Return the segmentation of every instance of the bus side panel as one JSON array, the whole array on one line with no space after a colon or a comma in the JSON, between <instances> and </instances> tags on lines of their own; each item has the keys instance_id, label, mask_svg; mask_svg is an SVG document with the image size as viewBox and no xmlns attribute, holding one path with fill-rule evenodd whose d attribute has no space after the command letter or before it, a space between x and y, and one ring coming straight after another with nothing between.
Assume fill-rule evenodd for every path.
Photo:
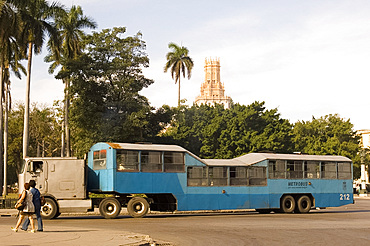
<instances>
[{"instance_id":1,"label":"bus side panel","mask_svg":"<svg viewBox=\"0 0 370 246\"><path fill-rule=\"evenodd\" d=\"M209 210L216 210L239 209L245 209L266 208L268 205L269 196L266 194L255 194L251 195L247 194L187 194L178 197L178 210L181 211Z\"/></svg>"},{"instance_id":2,"label":"bus side panel","mask_svg":"<svg viewBox=\"0 0 370 246\"><path fill-rule=\"evenodd\" d=\"M115 177L116 177L115 188L116 192L125 194L130 193L138 194L153 193L163 193L184 194L183 184L179 181L187 177L185 173L156 173L120 172L116 172Z\"/></svg>"},{"instance_id":3,"label":"bus side panel","mask_svg":"<svg viewBox=\"0 0 370 246\"><path fill-rule=\"evenodd\" d=\"M188 187L186 194L177 197L178 201L178 211L195 210L211 210L234 209L240 209L263 208L269 207L269 196L267 192L267 186L255 187L239 186L241 187Z\"/></svg>"},{"instance_id":4,"label":"bus side panel","mask_svg":"<svg viewBox=\"0 0 370 246\"><path fill-rule=\"evenodd\" d=\"M317 193L319 194L314 194L315 200L315 206L318 207L337 207L345 205L352 204L353 202L353 193Z\"/></svg>"},{"instance_id":5,"label":"bus side panel","mask_svg":"<svg viewBox=\"0 0 370 246\"><path fill-rule=\"evenodd\" d=\"M285 194L312 194L314 198L314 207L336 207L345 205L353 203L352 180L323 179L305 179L297 180L275 179L270 179L268 180L270 195L270 205L273 207L280 206L280 198Z\"/></svg>"}]
</instances>

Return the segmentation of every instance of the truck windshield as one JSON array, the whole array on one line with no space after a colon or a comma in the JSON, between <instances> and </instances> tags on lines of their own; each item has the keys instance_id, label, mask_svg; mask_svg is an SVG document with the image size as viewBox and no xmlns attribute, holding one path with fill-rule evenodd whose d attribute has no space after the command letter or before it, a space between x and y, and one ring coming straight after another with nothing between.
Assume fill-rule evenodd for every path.
<instances>
[{"instance_id":1,"label":"truck windshield","mask_svg":"<svg viewBox=\"0 0 370 246\"><path fill-rule=\"evenodd\" d=\"M20 173L23 173L26 165L26 160L23 160L21 169Z\"/></svg>"}]
</instances>

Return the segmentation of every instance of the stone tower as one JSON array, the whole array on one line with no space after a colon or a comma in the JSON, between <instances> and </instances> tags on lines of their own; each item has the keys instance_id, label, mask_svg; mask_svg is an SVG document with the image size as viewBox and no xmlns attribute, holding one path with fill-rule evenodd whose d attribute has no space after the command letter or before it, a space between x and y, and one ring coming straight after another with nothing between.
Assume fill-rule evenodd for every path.
<instances>
[{"instance_id":1,"label":"stone tower","mask_svg":"<svg viewBox=\"0 0 370 246\"><path fill-rule=\"evenodd\" d=\"M220 62L219 58L215 59L216 60L210 59L205 59L205 67L204 65L205 73L205 78L204 82L201 86L201 95L196 98L195 102L197 105L206 104L213 106L215 105L215 103L224 105L224 108L230 108L231 98L225 95L225 91L224 86L221 82L220 77Z\"/></svg>"}]
</instances>

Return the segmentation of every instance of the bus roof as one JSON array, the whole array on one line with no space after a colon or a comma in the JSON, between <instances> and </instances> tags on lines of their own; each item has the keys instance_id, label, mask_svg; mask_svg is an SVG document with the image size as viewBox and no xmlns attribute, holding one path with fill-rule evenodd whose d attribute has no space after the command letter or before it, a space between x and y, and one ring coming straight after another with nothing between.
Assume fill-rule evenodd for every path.
<instances>
[{"instance_id":1,"label":"bus roof","mask_svg":"<svg viewBox=\"0 0 370 246\"><path fill-rule=\"evenodd\" d=\"M308 161L320 161L347 162L351 162L351 159L342 156L322 155L317 155L295 154L286 154L264 153L251 153L232 159L202 159L207 165L214 166L226 166L230 165L235 166L239 166L252 165L265 160L279 160Z\"/></svg>"},{"instance_id":2,"label":"bus roof","mask_svg":"<svg viewBox=\"0 0 370 246\"><path fill-rule=\"evenodd\" d=\"M185 152L207 165L214 166L241 166L252 165L265 160L294 160L298 161L302 160L307 161L323 161L346 162L351 162L351 159L342 156L324 155L291 154L262 153L251 153L238 157L231 159L201 159L189 151L182 147L177 145L154 144L146 143L139 143L135 144L131 143L105 143L115 149L137 150L156 151L164 151Z\"/></svg>"},{"instance_id":3,"label":"bus roof","mask_svg":"<svg viewBox=\"0 0 370 246\"><path fill-rule=\"evenodd\" d=\"M106 143L109 145L113 148L116 149L136 150L158 151L167 151L184 152L188 152L187 150L179 146L175 145L168 145L144 143L133 144L131 143Z\"/></svg>"},{"instance_id":4,"label":"bus roof","mask_svg":"<svg viewBox=\"0 0 370 246\"><path fill-rule=\"evenodd\" d=\"M185 152L187 153L201 162L205 164L203 160L189 151L182 147L177 145L154 144L146 143L139 143L135 144L129 143L105 143L107 144L113 148L116 149L136 150L153 151L166 151L181 152Z\"/></svg>"}]
</instances>

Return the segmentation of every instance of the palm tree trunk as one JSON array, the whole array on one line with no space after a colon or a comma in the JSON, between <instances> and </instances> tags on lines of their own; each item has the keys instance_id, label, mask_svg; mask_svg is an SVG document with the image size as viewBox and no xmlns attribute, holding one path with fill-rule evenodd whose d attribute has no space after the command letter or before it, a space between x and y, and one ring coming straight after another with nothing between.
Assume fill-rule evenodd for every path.
<instances>
[{"instance_id":1,"label":"palm tree trunk","mask_svg":"<svg viewBox=\"0 0 370 246\"><path fill-rule=\"evenodd\" d=\"M4 187L3 196L6 196L7 194L7 160L8 148L7 150L8 144L8 110L9 92L9 82L8 80L5 86L5 101L4 120Z\"/></svg>"},{"instance_id":2,"label":"palm tree trunk","mask_svg":"<svg viewBox=\"0 0 370 246\"><path fill-rule=\"evenodd\" d=\"M69 85L70 81L71 80L67 79L65 81L65 135L66 153L66 157L70 157L70 138L69 121L69 103L70 105L69 98Z\"/></svg>"},{"instance_id":3,"label":"palm tree trunk","mask_svg":"<svg viewBox=\"0 0 370 246\"><path fill-rule=\"evenodd\" d=\"M61 157L64 157L65 149L65 144L64 129L64 121L62 122L62 126L61 141Z\"/></svg>"},{"instance_id":4,"label":"palm tree trunk","mask_svg":"<svg viewBox=\"0 0 370 246\"><path fill-rule=\"evenodd\" d=\"M28 156L29 136L29 118L30 98L30 91L31 75L32 51L33 45L30 41L28 49L28 59L27 76L26 93L24 117L24 122L23 141L23 158L27 157Z\"/></svg>"},{"instance_id":5,"label":"palm tree trunk","mask_svg":"<svg viewBox=\"0 0 370 246\"><path fill-rule=\"evenodd\" d=\"M180 103L181 99L180 98L180 78L179 76L178 85L178 107L180 107Z\"/></svg>"},{"instance_id":6,"label":"palm tree trunk","mask_svg":"<svg viewBox=\"0 0 370 246\"><path fill-rule=\"evenodd\" d=\"M3 126L2 121L3 123L3 103L2 105L3 97L3 89L4 91L3 82L3 71L4 67L2 63L1 65L0 70L0 157L2 156L3 146L2 138ZM3 182L3 170L6 169L6 168L2 160L2 158L0 158L0 191L2 195L3 193L6 189L2 189L4 183Z\"/></svg>"}]
</instances>

